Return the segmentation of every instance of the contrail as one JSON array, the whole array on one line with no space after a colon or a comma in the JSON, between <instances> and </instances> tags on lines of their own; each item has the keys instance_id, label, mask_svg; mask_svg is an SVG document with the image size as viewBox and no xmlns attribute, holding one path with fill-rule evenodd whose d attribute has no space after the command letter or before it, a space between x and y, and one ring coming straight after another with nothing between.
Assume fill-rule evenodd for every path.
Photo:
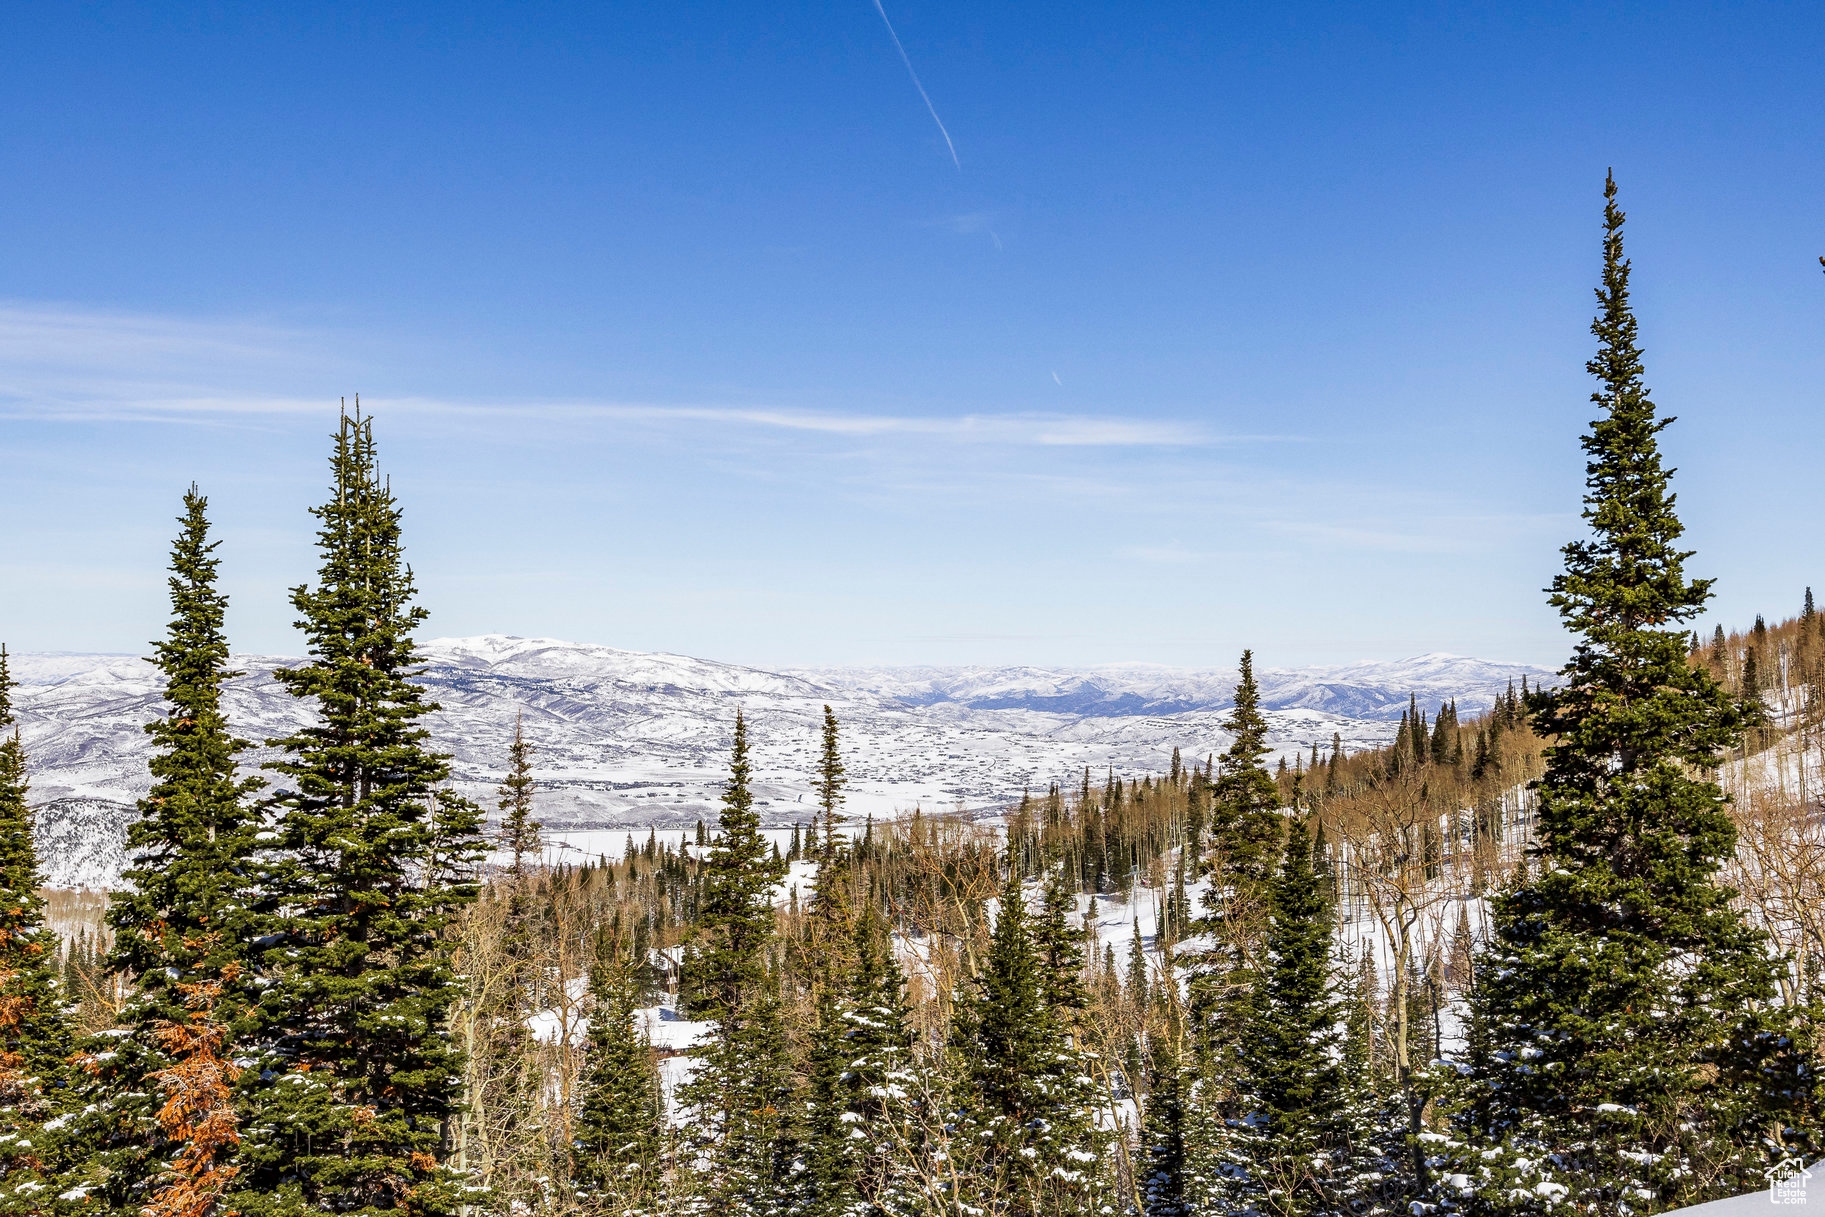
<instances>
[{"instance_id":1,"label":"contrail","mask_svg":"<svg viewBox=\"0 0 1825 1217\"><path fill-rule=\"evenodd\" d=\"M888 17L880 0L874 0L874 5L884 22L914 85L926 105L929 112L944 139L955 166L960 169L960 164L953 142L936 111Z\"/></svg>"}]
</instances>

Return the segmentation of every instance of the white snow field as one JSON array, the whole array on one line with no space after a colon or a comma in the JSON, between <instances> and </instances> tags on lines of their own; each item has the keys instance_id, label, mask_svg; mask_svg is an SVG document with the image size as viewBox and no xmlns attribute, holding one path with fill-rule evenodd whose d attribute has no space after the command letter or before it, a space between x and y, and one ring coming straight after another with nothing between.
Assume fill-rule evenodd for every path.
<instances>
[{"instance_id":1,"label":"white snow field","mask_svg":"<svg viewBox=\"0 0 1825 1217\"><path fill-rule=\"evenodd\" d=\"M1772 1182L1769 1189L1672 1211L1680 1217L1801 1217L1815 1207L1825 1213L1825 1164L1806 1169L1795 1164L1783 1179Z\"/></svg>"},{"instance_id":2,"label":"white snow field","mask_svg":"<svg viewBox=\"0 0 1825 1217\"><path fill-rule=\"evenodd\" d=\"M1129 777L1164 771L1175 746L1189 758L1221 750L1235 672L1132 665L1082 669L1000 668L805 669L781 671L560 641L487 635L424 643L421 682L442 709L427 722L435 745L453 754L456 787L491 810L517 715L537 750L538 811L557 847L579 857L618 852L626 831L690 829L700 817L713 824L736 708L747 714L755 763L754 794L765 823L775 827L809 820L823 706L831 705L841 725L850 815L883 818L904 810L990 810L1057 781L1074 784L1085 767ZM149 738L140 728L160 710L158 673L142 659L118 655L26 654L11 657L47 879L54 887L107 886L118 881L133 803L148 787ZM1430 715L1449 697L1467 714L1484 708L1513 682L1551 679L1543 669L1435 654L1402 661L1258 673L1274 746L1285 755L1328 747L1335 732L1350 751L1386 742L1412 693ZM238 655L225 703L235 731L258 744L307 724L309 712L270 675L296 659ZM261 746L247 754L251 772L271 753Z\"/></svg>"}]
</instances>

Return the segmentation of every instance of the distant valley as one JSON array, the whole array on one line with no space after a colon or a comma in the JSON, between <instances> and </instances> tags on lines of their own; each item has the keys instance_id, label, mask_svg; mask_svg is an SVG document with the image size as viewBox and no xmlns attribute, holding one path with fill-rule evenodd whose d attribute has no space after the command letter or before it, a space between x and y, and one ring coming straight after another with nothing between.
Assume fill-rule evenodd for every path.
<instances>
[{"instance_id":1,"label":"distant valley","mask_svg":"<svg viewBox=\"0 0 1825 1217\"><path fill-rule=\"evenodd\" d=\"M853 815L885 817L912 808L978 810L1002 806L1055 781L1074 782L1085 767L1130 776L1163 771L1175 746L1189 758L1221 750L1228 741L1221 728L1237 676L1233 671L1122 665L1069 670L1025 667L806 668L779 671L553 640L487 636L426 642L421 681L443 708L428 721L437 746L453 754L457 785L489 809L517 716L535 746L541 817L551 829L689 827L700 817L713 822L735 710L748 714L756 761L755 795L767 823L777 826L810 819L810 783L823 705L830 704L841 724ZM146 789L150 740L140 728L161 708L156 673L141 659L112 655L30 654L12 657L44 864L52 886L107 886L118 879L133 803ZM1405 660L1258 672L1275 746L1284 754L1328 748L1335 732L1350 751L1387 742L1412 694L1429 714L1453 697L1464 715L1483 709L1512 682L1552 679L1536 667L1432 654ZM226 701L235 731L257 743L303 726L309 714L270 674L297 659L240 655ZM271 753L257 747L247 754L251 770Z\"/></svg>"}]
</instances>

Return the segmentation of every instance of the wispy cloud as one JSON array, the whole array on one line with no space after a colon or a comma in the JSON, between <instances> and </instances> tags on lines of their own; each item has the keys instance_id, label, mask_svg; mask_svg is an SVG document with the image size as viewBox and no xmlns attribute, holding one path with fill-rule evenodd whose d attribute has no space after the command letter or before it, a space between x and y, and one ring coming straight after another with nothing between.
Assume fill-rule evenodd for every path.
<instances>
[{"instance_id":1,"label":"wispy cloud","mask_svg":"<svg viewBox=\"0 0 1825 1217\"><path fill-rule=\"evenodd\" d=\"M203 422L324 410L326 401L289 398L273 389L340 374L346 365L327 336L300 329L240 320L195 319L14 301L0 303L0 417L96 421L149 420Z\"/></svg>"},{"instance_id":2,"label":"wispy cloud","mask_svg":"<svg viewBox=\"0 0 1825 1217\"><path fill-rule=\"evenodd\" d=\"M914 85L925 104L944 140L954 165L960 170L960 162L953 142L921 82L880 0L874 0L874 5L882 19Z\"/></svg>"},{"instance_id":3,"label":"wispy cloud","mask_svg":"<svg viewBox=\"0 0 1825 1217\"><path fill-rule=\"evenodd\" d=\"M307 335L302 331L253 323L187 319L50 304L0 302L0 362L11 367L79 362L94 368L130 367L137 370L165 366L177 361L246 362L269 360L294 352Z\"/></svg>"},{"instance_id":4,"label":"wispy cloud","mask_svg":"<svg viewBox=\"0 0 1825 1217\"><path fill-rule=\"evenodd\" d=\"M333 352L344 343L330 334L230 321L214 322L12 303L0 306L0 417L89 422L247 423L255 420L320 415L334 407L335 400L273 391L345 373ZM859 439L921 439L959 445L1070 448L1208 447L1274 437L1224 435L1195 421L1022 411L922 415L819 410L784 406L539 399L511 401L367 395L363 403L388 414L493 420L612 421L678 428L739 428Z\"/></svg>"},{"instance_id":5,"label":"wispy cloud","mask_svg":"<svg viewBox=\"0 0 1825 1217\"><path fill-rule=\"evenodd\" d=\"M1217 555L1192 549L1175 540L1161 545L1128 547L1118 551L1118 558L1156 565L1177 566L1195 566L1214 560Z\"/></svg>"},{"instance_id":6,"label":"wispy cloud","mask_svg":"<svg viewBox=\"0 0 1825 1217\"><path fill-rule=\"evenodd\" d=\"M378 414L565 421L596 419L661 424L717 424L861 438L919 436L959 443L1049 447L1087 447L1210 446L1226 439L1192 424L1044 414L979 414L931 417L828 413L798 410L579 402L510 404L468 403L424 398L363 397L363 406ZM319 414L334 407L333 400L245 396L98 398L86 395L47 402L23 394L0 406L0 416L68 421L146 421L201 422L217 419Z\"/></svg>"}]
</instances>

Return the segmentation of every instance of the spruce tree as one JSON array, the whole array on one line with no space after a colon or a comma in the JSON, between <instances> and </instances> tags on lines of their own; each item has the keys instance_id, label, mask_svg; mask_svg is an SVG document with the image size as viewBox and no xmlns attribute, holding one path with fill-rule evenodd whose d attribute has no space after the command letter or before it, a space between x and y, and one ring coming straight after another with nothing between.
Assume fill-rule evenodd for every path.
<instances>
[{"instance_id":1,"label":"spruce tree","mask_svg":"<svg viewBox=\"0 0 1825 1217\"><path fill-rule=\"evenodd\" d=\"M1192 971L1190 994L1199 1042L1204 1051L1223 1051L1240 1031L1253 981L1250 964L1266 926L1267 888L1277 863L1281 832L1280 789L1265 765L1267 724L1259 708L1259 690L1252 671L1252 651L1243 652L1231 716L1223 723L1233 741L1218 762L1211 803L1210 838L1213 863L1211 884L1205 896L1207 914L1195 924L1200 933L1212 935L1213 945L1200 955L1186 955Z\"/></svg>"},{"instance_id":2,"label":"spruce tree","mask_svg":"<svg viewBox=\"0 0 1825 1217\"><path fill-rule=\"evenodd\" d=\"M1029 916L1016 867L1008 866L990 947L974 992L959 1010L953 1033L967 1064L969 1084L963 1127L981 1161L985 1194L999 1197L996 1206L1017 1214L1063 1211L1094 1212L1107 1197L1109 1183L1104 1173L1106 1140L1094 1127L1093 1097L1084 1053L1074 1037L1083 1004L1079 935L1061 911L1070 897L1051 896L1044 919L1036 925ZM1062 877L1055 876L1048 892L1066 892Z\"/></svg>"},{"instance_id":3,"label":"spruce tree","mask_svg":"<svg viewBox=\"0 0 1825 1217\"><path fill-rule=\"evenodd\" d=\"M863 1135L851 1122L860 1120L851 1109L851 1096L848 1087L850 1047L847 1041L850 1030L845 996L828 985L818 991L813 1039L807 1063L807 1088L804 1139L804 1212L826 1217L852 1212L856 1204L860 1154L856 1143Z\"/></svg>"},{"instance_id":4,"label":"spruce tree","mask_svg":"<svg viewBox=\"0 0 1825 1217\"><path fill-rule=\"evenodd\" d=\"M1191 1082L1182 1027L1175 1005L1168 1005L1148 1035L1148 1093L1144 1107L1136 1175L1145 1217L1188 1217L1195 1209L1188 1201L1186 1172L1189 1158L1200 1150L1191 1131L1193 1113L1189 1111Z\"/></svg>"},{"instance_id":5,"label":"spruce tree","mask_svg":"<svg viewBox=\"0 0 1825 1217\"><path fill-rule=\"evenodd\" d=\"M1337 961L1340 1038L1337 1066L1340 1084L1339 1109L1336 1128L1340 1140L1329 1155L1330 1182L1328 1192L1338 1206L1357 1215L1399 1211L1398 1201L1413 1189L1411 1115L1408 1099L1396 1090L1385 1090L1377 1070L1375 1019L1379 978L1372 944L1366 944L1358 959L1344 952Z\"/></svg>"},{"instance_id":6,"label":"spruce tree","mask_svg":"<svg viewBox=\"0 0 1825 1217\"><path fill-rule=\"evenodd\" d=\"M1321 1210L1334 1202L1328 1159L1347 1142L1339 1123L1342 1094L1337 1033L1341 1015L1332 982L1332 929L1328 879L1305 824L1294 824L1288 834L1283 859L1269 889L1271 927L1266 938L1267 969L1253 997L1250 1025L1241 1045L1243 1089L1254 1109L1247 1124L1253 1134L1251 1174L1268 1211L1291 1214Z\"/></svg>"},{"instance_id":7,"label":"spruce tree","mask_svg":"<svg viewBox=\"0 0 1825 1217\"><path fill-rule=\"evenodd\" d=\"M1553 740L1537 790L1538 863L1495 902L1490 958L1479 966L1474 1014L1481 1042L1468 1109L1475 1140L1460 1166L1479 1209L1545 1210L1560 1202L1603 1213L1655 1211L1757 1189L1770 1158L1807 1152L1813 1086L1792 1016L1777 1006L1773 962L1764 934L1746 925L1717 874L1736 843L1726 796L1708 776L1742 728L1742 710L1707 672L1688 663L1684 626L1710 598L1710 581L1686 578L1679 520L1656 438L1665 425L1645 389L1613 178L1606 183L1603 272L1595 334L1598 417L1583 442L1589 456L1584 514L1592 535L1568 545L1550 599L1578 640L1558 688L1537 692L1529 703L1539 730Z\"/></svg>"},{"instance_id":8,"label":"spruce tree","mask_svg":"<svg viewBox=\"0 0 1825 1217\"><path fill-rule=\"evenodd\" d=\"M502 814L499 835L502 846L511 856L511 873L517 881L525 875L525 859L530 856L536 862L541 852L540 831L543 825L532 817L536 782L531 773L531 755L534 749L524 736L523 714L516 715L514 738L508 748L508 771L499 793L498 808Z\"/></svg>"},{"instance_id":9,"label":"spruce tree","mask_svg":"<svg viewBox=\"0 0 1825 1217\"><path fill-rule=\"evenodd\" d=\"M28 806L27 757L13 714L10 663L4 645L0 645L0 1214L38 1214L86 1202L87 1188L72 1185L74 1146L62 1118L73 1103L68 1062L73 1046L73 1034L59 980L57 936L45 927L32 815Z\"/></svg>"},{"instance_id":10,"label":"spruce tree","mask_svg":"<svg viewBox=\"0 0 1825 1217\"><path fill-rule=\"evenodd\" d=\"M581 1105L570 1155L572 1180L588 1212L623 1212L637 1209L653 1195L661 1163L663 1111L652 1051L636 1024L636 961L621 955L613 944L598 944L598 957L590 978L593 1011L590 1018Z\"/></svg>"},{"instance_id":11,"label":"spruce tree","mask_svg":"<svg viewBox=\"0 0 1825 1217\"><path fill-rule=\"evenodd\" d=\"M1133 919L1128 965L1127 987L1129 999L1138 1010L1144 1013L1151 1004L1149 972L1137 913Z\"/></svg>"},{"instance_id":12,"label":"spruce tree","mask_svg":"<svg viewBox=\"0 0 1825 1217\"><path fill-rule=\"evenodd\" d=\"M837 721L829 705L825 705L821 737L821 748L817 783L819 824L812 828L819 862L813 905L823 967L835 971L844 967L846 952L851 944L853 916L850 909L851 849L839 832L845 775L840 751Z\"/></svg>"},{"instance_id":13,"label":"spruce tree","mask_svg":"<svg viewBox=\"0 0 1825 1217\"><path fill-rule=\"evenodd\" d=\"M266 935L258 962L265 985L258 1009L260 1050L242 1078L250 1115L231 1204L249 1217L306 1212L373 1213L407 1204L426 1216L452 1212L460 1205L458 1180L441 1166L444 1126L460 1106L461 1056L443 1026L460 991L443 937L453 917L475 895L474 872L480 856L479 811L447 790L448 759L430 750L422 718L437 708L412 681L417 657L412 632L425 618L402 554L400 509L377 469L371 420L344 415L334 440L332 497L318 509L319 583L292 591L310 658L274 675L315 714L311 726L272 742L284 755L267 766L285 782L269 803L277 839L267 857Z\"/></svg>"},{"instance_id":14,"label":"spruce tree","mask_svg":"<svg viewBox=\"0 0 1825 1217\"><path fill-rule=\"evenodd\" d=\"M953 1021L953 1046L967 1079L959 1132L980 1164L984 1177L978 1181L987 1194L1006 1197L1016 1211L1029 1211L1039 1184L1038 1150L1027 1143L1046 1104L1042 1079L1049 1059L1050 1039L1029 918L1017 871L1010 866L1003 882L991 942L972 990L961 997Z\"/></svg>"},{"instance_id":15,"label":"spruce tree","mask_svg":"<svg viewBox=\"0 0 1825 1217\"><path fill-rule=\"evenodd\" d=\"M1049 1157L1054 1181L1060 1186L1060 1201L1092 1208L1107 1184L1098 1166L1107 1160L1110 1140L1099 1125L1103 1095L1092 1078L1102 1072L1091 1049L1091 999L1084 984L1086 925L1076 916L1076 895L1067 884L1061 867L1048 872L1040 920L1034 934L1049 1041L1048 1054L1041 1076L1046 1104L1040 1115L1044 1128L1042 1159ZM1112 953L1105 960L1108 988L1117 987Z\"/></svg>"},{"instance_id":16,"label":"spruce tree","mask_svg":"<svg viewBox=\"0 0 1825 1217\"><path fill-rule=\"evenodd\" d=\"M774 1213L788 1203L787 1182L795 1142L785 1033L777 996L769 991L765 959L774 934L773 889L786 872L762 835L749 786L750 768L745 718L736 713L730 780L723 796L720 824L698 873L702 886L691 965L695 1015L715 1022L715 1032L701 1055L701 1066L680 1095L698 1152L699 1177L706 1202L738 1214Z\"/></svg>"},{"instance_id":17,"label":"spruce tree","mask_svg":"<svg viewBox=\"0 0 1825 1217\"><path fill-rule=\"evenodd\" d=\"M855 1127L850 1143L859 1156L855 1176L858 1195L873 1213L915 1212L923 1179L930 1175L919 1167L930 1151L919 1129L917 1105L926 1100L926 1088L918 1083L904 975L894 956L889 930L871 901L856 920L853 945L854 962L845 1003L847 1068L843 1081Z\"/></svg>"},{"instance_id":18,"label":"spruce tree","mask_svg":"<svg viewBox=\"0 0 1825 1217\"><path fill-rule=\"evenodd\" d=\"M1016 1153L1023 1129L1043 1105L1036 1089L1048 1049L1044 1003L1024 896L1017 873L1010 867L1002 887L989 951L976 980L976 988L959 1012L958 1024L966 1033L973 1088L982 1113L981 1125L986 1136L1008 1154Z\"/></svg>"},{"instance_id":19,"label":"spruce tree","mask_svg":"<svg viewBox=\"0 0 1825 1217\"><path fill-rule=\"evenodd\" d=\"M1039 981L1042 1004L1065 1035L1074 1035L1089 1003L1083 980L1084 961L1083 932L1076 923L1076 894L1063 875L1062 868L1048 870L1042 893L1041 915L1034 929L1035 948L1039 957Z\"/></svg>"},{"instance_id":20,"label":"spruce tree","mask_svg":"<svg viewBox=\"0 0 1825 1217\"><path fill-rule=\"evenodd\" d=\"M144 728L154 738L150 789L128 831L126 884L112 892L107 917L115 936L110 968L134 979L132 995L117 1020L130 1034L98 1036L89 1046L95 1107L87 1130L108 1201L129 1208L154 1203L152 1193L188 1187L192 1200L208 1199L196 1181L205 1177L220 1191L239 1170L226 1161L238 1115L227 1100L236 1038L249 1029L242 1011L257 998L247 964L261 923L254 910L261 882L253 858L259 823L247 800L263 783L238 776L238 757L248 744L232 735L222 705L223 685L233 677L224 626L227 598L216 587L219 564L203 497L193 485L185 496L167 578L172 620L152 659L164 679L165 712ZM157 1113L180 1066L170 1047L182 1047L195 1073L204 1050L218 1061L221 1110L189 1127L217 1144L201 1153L197 1137L173 1139Z\"/></svg>"},{"instance_id":21,"label":"spruce tree","mask_svg":"<svg viewBox=\"0 0 1825 1217\"><path fill-rule=\"evenodd\" d=\"M808 1064L808 1097L805 1136L805 1212L811 1214L896 1213L913 1211L920 1191L920 1160L926 1151L915 1117L918 1093L903 975L894 957L888 932L872 902L863 906L847 949L852 961L840 989L833 985L818 991L818 1021Z\"/></svg>"}]
</instances>

